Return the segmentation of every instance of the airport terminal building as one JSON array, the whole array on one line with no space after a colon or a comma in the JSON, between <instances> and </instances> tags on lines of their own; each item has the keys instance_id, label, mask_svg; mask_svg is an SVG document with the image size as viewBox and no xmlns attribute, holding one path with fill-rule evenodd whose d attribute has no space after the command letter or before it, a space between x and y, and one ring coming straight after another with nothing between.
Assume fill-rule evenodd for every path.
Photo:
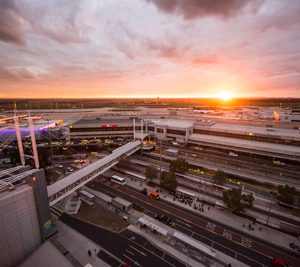
<instances>
[{"instance_id":1,"label":"airport terminal building","mask_svg":"<svg viewBox=\"0 0 300 267\"><path fill-rule=\"evenodd\" d=\"M82 119L74 123L69 126L71 140L80 139L93 139L101 137L106 138L117 137L133 137L135 128L135 133L142 132L159 140L170 140L185 144L209 146L232 151L243 152L278 157L282 157L288 159L300 159L300 132L298 128L292 129L275 128L271 125L260 126L244 125L216 122L212 120L199 120L195 119L191 120L163 119L145 119L128 117L108 118L104 118L86 119Z\"/></svg>"},{"instance_id":2,"label":"airport terminal building","mask_svg":"<svg viewBox=\"0 0 300 267\"><path fill-rule=\"evenodd\" d=\"M95 118L97 119L80 120L69 126L70 130L70 139L84 139L104 137L133 137L134 127L136 132L140 132L142 131L159 139L172 139L176 140L180 142L187 142L189 137L193 132L193 122L189 121L169 119L168 120L162 119L149 119L143 120L135 118L111 119L99 119Z\"/></svg>"},{"instance_id":3,"label":"airport terminal building","mask_svg":"<svg viewBox=\"0 0 300 267\"><path fill-rule=\"evenodd\" d=\"M78 139L84 139L104 137L129 137L133 136L134 126L133 118L115 119L114 118L108 119L104 119L97 118L93 119L82 119L70 125L69 126L70 132L70 136L71 140ZM141 131L141 119L135 119L135 131ZM143 126L143 130L145 131L147 127Z\"/></svg>"},{"instance_id":4,"label":"airport terminal building","mask_svg":"<svg viewBox=\"0 0 300 267\"><path fill-rule=\"evenodd\" d=\"M17 166L12 168L0 171L0 234L0 251L0 265L9 267L18 266L21 262L35 251L53 232L53 226L49 207L44 169L30 169L29 166Z\"/></svg>"}]
</instances>

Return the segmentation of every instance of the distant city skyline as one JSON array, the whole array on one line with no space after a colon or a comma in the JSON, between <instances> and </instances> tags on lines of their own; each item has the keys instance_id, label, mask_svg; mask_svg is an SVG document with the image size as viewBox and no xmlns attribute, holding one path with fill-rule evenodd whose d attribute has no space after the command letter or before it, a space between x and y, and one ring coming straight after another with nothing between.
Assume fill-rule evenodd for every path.
<instances>
[{"instance_id":1,"label":"distant city skyline","mask_svg":"<svg viewBox=\"0 0 300 267\"><path fill-rule=\"evenodd\" d=\"M180 0L142 0L112 1L26 0L21 1L5 0L0 2L0 98L114 98L118 97L135 98L150 97L171 98L216 97L227 99L234 97L300 97L300 1L294 0L287 1L263 0L216 0L212 1Z\"/></svg>"}]
</instances>

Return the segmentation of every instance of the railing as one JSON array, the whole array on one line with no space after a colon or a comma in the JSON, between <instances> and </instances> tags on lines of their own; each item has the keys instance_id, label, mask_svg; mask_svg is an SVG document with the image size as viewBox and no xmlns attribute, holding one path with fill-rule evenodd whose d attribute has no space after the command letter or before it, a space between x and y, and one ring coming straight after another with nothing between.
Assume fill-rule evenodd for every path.
<instances>
[{"instance_id":1,"label":"railing","mask_svg":"<svg viewBox=\"0 0 300 267\"><path fill-rule=\"evenodd\" d=\"M74 178L74 181L67 185L67 182L61 186L61 190L56 184L56 183L49 186L48 187L49 205L51 206L58 202L84 185L112 167L118 163L122 159L127 156L132 154L138 150L139 150L141 146L141 142L137 142L137 144L132 148L128 150L121 153L120 152L121 147L111 154L106 157L99 160L100 161L105 161L106 158L111 157L111 160L104 164L91 171L87 174L81 177L78 171L78 177L75 177L77 173L71 174ZM115 156L114 158L114 154L116 154ZM65 179L68 177L64 178Z\"/></svg>"}]
</instances>

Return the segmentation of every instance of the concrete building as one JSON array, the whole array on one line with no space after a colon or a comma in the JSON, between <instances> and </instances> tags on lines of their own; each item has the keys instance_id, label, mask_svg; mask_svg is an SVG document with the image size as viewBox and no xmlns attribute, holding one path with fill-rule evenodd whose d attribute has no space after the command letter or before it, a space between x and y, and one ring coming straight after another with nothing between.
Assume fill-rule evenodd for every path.
<instances>
[{"instance_id":1,"label":"concrete building","mask_svg":"<svg viewBox=\"0 0 300 267\"><path fill-rule=\"evenodd\" d=\"M21 267L32 267L36 266L51 267L71 267L75 266L53 245L51 241L47 241L42 245L31 255L24 261L18 266Z\"/></svg>"},{"instance_id":2,"label":"concrete building","mask_svg":"<svg viewBox=\"0 0 300 267\"><path fill-rule=\"evenodd\" d=\"M174 140L185 143L189 140L189 136L193 134L193 125L194 125L193 121L181 120L168 119L164 119L156 120L158 119L154 119L152 120L146 120L146 125L147 125L146 129L147 133L154 135L156 138L161 139L169 139Z\"/></svg>"},{"instance_id":3,"label":"concrete building","mask_svg":"<svg viewBox=\"0 0 300 267\"><path fill-rule=\"evenodd\" d=\"M177 143L206 145L210 147L263 155L278 157L289 159L300 159L300 133L299 128L279 128L270 123L266 123L260 126L248 124L242 124L221 122L217 122L212 119L202 119L198 118L188 119L182 119L150 118L140 118L135 120L135 126L136 138L141 132L141 128L143 124L143 135L152 137L161 140L169 140ZM115 117L112 116L78 121L70 126L70 133L71 139L117 138L122 137L129 137L133 138L134 129L133 118L127 117Z\"/></svg>"},{"instance_id":4,"label":"concrete building","mask_svg":"<svg viewBox=\"0 0 300 267\"><path fill-rule=\"evenodd\" d=\"M48 201L44 171L42 170L28 170L15 175L7 175L7 172L0 172L1 179L0 183L0 260L1 266L8 267L17 266L37 248L45 239L51 235L53 230Z\"/></svg>"},{"instance_id":5,"label":"concrete building","mask_svg":"<svg viewBox=\"0 0 300 267\"><path fill-rule=\"evenodd\" d=\"M107 118L81 119L74 123L69 125L70 132L70 136L71 140L74 139L100 138L103 137L129 137L133 136L133 118L126 117L122 119L115 118L117 119L112 118L108 119ZM135 123L135 127L136 131L141 131L141 120L136 118ZM143 127L144 131L146 129L144 125Z\"/></svg>"}]
</instances>

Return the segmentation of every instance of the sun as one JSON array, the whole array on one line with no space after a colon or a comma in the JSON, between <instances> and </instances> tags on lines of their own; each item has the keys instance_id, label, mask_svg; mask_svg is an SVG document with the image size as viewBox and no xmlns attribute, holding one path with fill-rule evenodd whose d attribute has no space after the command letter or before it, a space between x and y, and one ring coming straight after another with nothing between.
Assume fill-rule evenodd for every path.
<instances>
[{"instance_id":1,"label":"sun","mask_svg":"<svg viewBox=\"0 0 300 267\"><path fill-rule=\"evenodd\" d=\"M235 96L233 92L229 91L222 91L216 94L216 98L218 98L224 101L228 101L234 98Z\"/></svg>"}]
</instances>

